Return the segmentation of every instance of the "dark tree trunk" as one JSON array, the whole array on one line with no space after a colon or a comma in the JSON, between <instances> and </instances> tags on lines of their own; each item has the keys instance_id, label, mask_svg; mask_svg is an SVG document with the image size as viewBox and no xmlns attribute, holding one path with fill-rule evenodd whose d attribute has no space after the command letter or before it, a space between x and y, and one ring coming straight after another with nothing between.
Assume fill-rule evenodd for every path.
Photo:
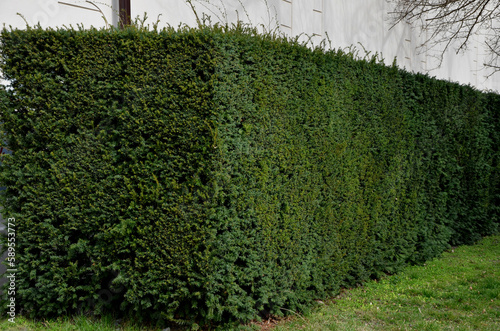
<instances>
[{"instance_id":1,"label":"dark tree trunk","mask_svg":"<svg viewBox=\"0 0 500 331\"><path fill-rule=\"evenodd\" d=\"M120 23L120 27L122 28L127 25L131 25L131 11L130 0L119 0L119 5Z\"/></svg>"}]
</instances>

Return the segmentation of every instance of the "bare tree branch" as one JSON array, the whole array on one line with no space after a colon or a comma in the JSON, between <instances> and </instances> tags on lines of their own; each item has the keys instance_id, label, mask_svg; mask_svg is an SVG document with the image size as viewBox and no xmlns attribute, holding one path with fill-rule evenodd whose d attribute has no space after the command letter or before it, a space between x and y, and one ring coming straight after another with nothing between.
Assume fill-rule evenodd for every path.
<instances>
[{"instance_id":1,"label":"bare tree branch","mask_svg":"<svg viewBox=\"0 0 500 331\"><path fill-rule=\"evenodd\" d=\"M483 67L492 69L494 73L500 71L500 0L386 0L394 5L394 10L390 13L393 19L393 24L391 28L401 22L406 22L419 27L423 30L430 32L423 44L427 49L438 49L440 53L440 65L444 54L452 45L457 45L454 50L458 53L466 50L475 34L480 34L486 37L485 48L489 57Z\"/></svg>"}]
</instances>

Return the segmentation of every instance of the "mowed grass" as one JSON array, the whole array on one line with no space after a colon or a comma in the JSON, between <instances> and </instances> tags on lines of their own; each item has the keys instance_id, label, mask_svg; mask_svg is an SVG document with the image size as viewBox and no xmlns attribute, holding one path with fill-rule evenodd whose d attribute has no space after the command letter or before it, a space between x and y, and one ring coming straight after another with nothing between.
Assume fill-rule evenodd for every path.
<instances>
[{"instance_id":1,"label":"mowed grass","mask_svg":"<svg viewBox=\"0 0 500 331\"><path fill-rule=\"evenodd\" d=\"M493 236L484 239L476 245L459 247L444 253L441 257L427 263L423 266L408 267L405 271L378 281L369 282L358 288L346 290L331 300L320 303L308 316L297 316L277 324L273 330L279 331L290 330L493 330L500 331L500 236ZM132 331L159 330L152 327L139 326L129 321L116 321L111 317L96 319L81 317L35 321L16 316L16 324L8 322L6 318L0 321L0 330L80 330L89 331L128 330ZM270 329L266 322L240 327L246 330Z\"/></svg>"},{"instance_id":2,"label":"mowed grass","mask_svg":"<svg viewBox=\"0 0 500 331\"><path fill-rule=\"evenodd\" d=\"M345 291L329 302L322 304L308 316L296 317L289 321L277 324L276 331L293 330L493 330L500 331L500 236L493 236L484 239L475 245L458 247L443 253L441 257L427 263L423 266L408 267L403 273L367 283L361 287Z\"/></svg>"},{"instance_id":3,"label":"mowed grass","mask_svg":"<svg viewBox=\"0 0 500 331\"><path fill-rule=\"evenodd\" d=\"M151 331L162 330L157 328L151 327L140 326L131 321L124 321L126 322L117 321L110 316L107 316L99 318L91 318L87 316L67 317L62 317L52 320L40 320L36 321L27 319L21 316L16 318L14 323L4 320L0 321L0 330L17 331L30 331L34 330L55 331L114 331L118 330L137 331Z\"/></svg>"}]
</instances>

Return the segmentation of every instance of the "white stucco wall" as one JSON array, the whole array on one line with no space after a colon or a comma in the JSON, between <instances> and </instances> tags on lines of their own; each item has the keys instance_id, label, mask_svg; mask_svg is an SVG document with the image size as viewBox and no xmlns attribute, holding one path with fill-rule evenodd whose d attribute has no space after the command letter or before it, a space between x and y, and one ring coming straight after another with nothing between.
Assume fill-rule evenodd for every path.
<instances>
[{"instance_id":1,"label":"white stucco wall","mask_svg":"<svg viewBox=\"0 0 500 331\"><path fill-rule=\"evenodd\" d=\"M476 37L466 53L456 54L451 48L445 55L440 68L435 57L438 53L417 48L423 41L423 32L402 23L392 29L388 13L391 9L385 0L193 0L201 19L203 13L211 17L212 22L221 21L231 23L239 19L245 22L250 22L255 26L269 30L277 29L289 36L299 36L300 40L305 41L310 39L312 44L319 44L323 39L328 37L333 48L343 48L355 44L364 54L363 48L372 53L379 52L389 65L396 56L398 65L412 71L424 72L437 77L475 86L480 89L500 91L500 72L487 79L488 72L483 69L484 51L480 37ZM24 29L26 23L17 13L22 14L30 26L39 23L43 27L57 27L82 24L86 27L102 27L107 23L116 25L118 0L98 0L93 2L100 8L106 19L90 4L82 0L0 0L0 24ZM151 24L160 19L160 26L186 24L192 26L196 25L195 15L185 0L131 0L132 17L141 16L147 11L149 19L145 22ZM67 4L77 5L88 9L69 6Z\"/></svg>"}]
</instances>

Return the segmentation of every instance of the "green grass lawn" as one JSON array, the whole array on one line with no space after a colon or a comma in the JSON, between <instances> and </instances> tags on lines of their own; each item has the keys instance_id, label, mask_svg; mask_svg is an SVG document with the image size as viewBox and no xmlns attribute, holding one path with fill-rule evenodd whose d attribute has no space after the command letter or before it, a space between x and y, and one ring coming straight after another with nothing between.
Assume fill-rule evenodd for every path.
<instances>
[{"instance_id":1,"label":"green grass lawn","mask_svg":"<svg viewBox=\"0 0 500 331\"><path fill-rule=\"evenodd\" d=\"M430 261L423 266L408 267L404 272L380 280L367 283L362 287L345 291L329 302L322 304L309 315L301 318L297 317L291 321L279 323L275 330L414 330L500 330L500 235L483 239L478 245L459 247L444 253L441 258Z\"/></svg>"},{"instance_id":2,"label":"green grass lawn","mask_svg":"<svg viewBox=\"0 0 500 331\"><path fill-rule=\"evenodd\" d=\"M423 266L408 267L404 272L380 280L367 283L362 287L344 291L332 300L318 303L318 307L309 315L290 318L276 324L274 330L278 331L289 330L496 330L500 330L500 235L483 239L478 245L459 247L444 253L440 258L429 262ZM100 320L93 320L85 317L71 318L63 318L53 321L32 321L17 316L15 325L5 319L0 322L0 330L86 330L90 331L125 330L156 330L154 329L135 326L130 322L117 324L110 316ZM241 329L258 329L257 323Z\"/></svg>"},{"instance_id":3,"label":"green grass lawn","mask_svg":"<svg viewBox=\"0 0 500 331\"><path fill-rule=\"evenodd\" d=\"M47 330L52 331L64 331L68 330L75 331L114 331L118 330L137 331L151 331L162 330L157 328L140 327L131 322L119 323L112 318L107 316L98 320L83 316L73 318L63 317L56 320L51 320L38 321L28 320L22 317L16 317L15 324L3 319L0 323L0 330L17 331Z\"/></svg>"}]
</instances>

